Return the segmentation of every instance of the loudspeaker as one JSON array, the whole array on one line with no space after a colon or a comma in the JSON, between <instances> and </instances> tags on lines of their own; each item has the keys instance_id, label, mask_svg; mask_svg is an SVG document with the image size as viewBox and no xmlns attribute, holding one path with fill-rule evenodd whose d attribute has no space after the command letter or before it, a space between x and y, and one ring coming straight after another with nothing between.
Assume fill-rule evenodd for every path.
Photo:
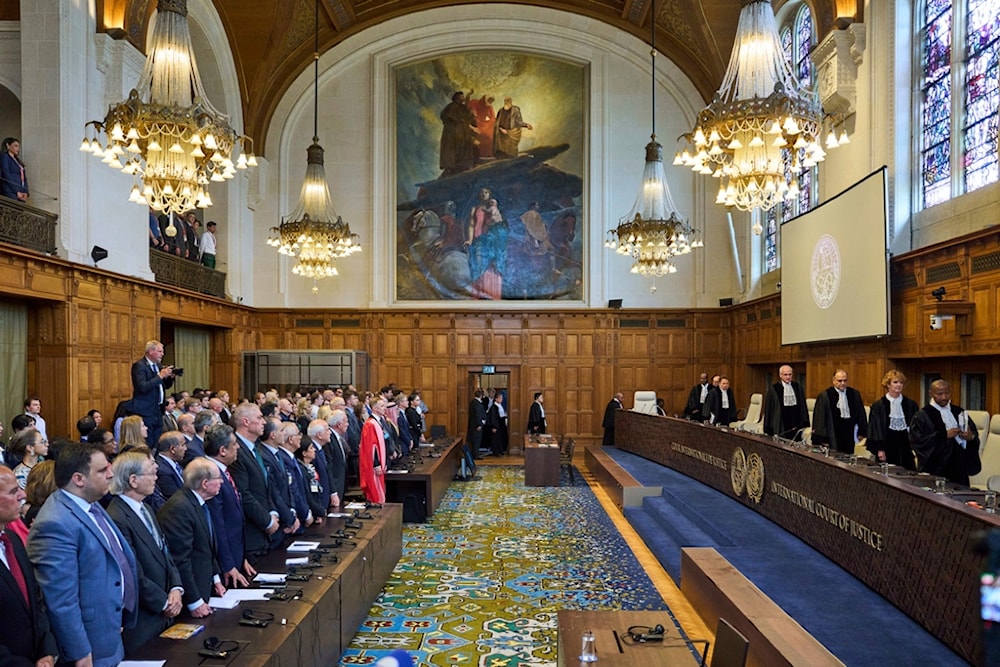
<instances>
[{"instance_id":1,"label":"loudspeaker","mask_svg":"<svg viewBox=\"0 0 1000 667\"><path fill-rule=\"evenodd\" d=\"M100 261L108 257L108 251L102 247L94 245L91 252L91 257L95 264L96 265Z\"/></svg>"},{"instance_id":2,"label":"loudspeaker","mask_svg":"<svg viewBox=\"0 0 1000 667\"><path fill-rule=\"evenodd\" d=\"M723 298L719 300L719 305L720 307L731 306L733 305L733 298L729 297L730 298Z\"/></svg>"},{"instance_id":3,"label":"loudspeaker","mask_svg":"<svg viewBox=\"0 0 1000 667\"><path fill-rule=\"evenodd\" d=\"M610 299L608 302L608 309L621 309L623 301L622 299Z\"/></svg>"}]
</instances>

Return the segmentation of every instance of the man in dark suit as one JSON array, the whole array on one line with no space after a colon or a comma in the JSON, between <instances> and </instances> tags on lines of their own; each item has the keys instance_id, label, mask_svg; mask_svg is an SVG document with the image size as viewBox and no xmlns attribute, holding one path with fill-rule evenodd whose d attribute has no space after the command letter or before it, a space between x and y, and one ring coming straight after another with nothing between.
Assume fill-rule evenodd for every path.
<instances>
[{"instance_id":1,"label":"man in dark suit","mask_svg":"<svg viewBox=\"0 0 1000 667\"><path fill-rule=\"evenodd\" d=\"M140 415L147 427L147 442L151 448L155 447L163 430L163 415L161 407L164 403L166 390L174 385L174 366L161 367L164 350L162 343L153 339L146 343L144 356L133 364L131 370L131 378L133 394L128 406L129 413Z\"/></svg>"},{"instance_id":2,"label":"man in dark suit","mask_svg":"<svg viewBox=\"0 0 1000 667\"><path fill-rule=\"evenodd\" d=\"M295 453L300 447L302 434L297 423L291 422L285 422L282 426L282 435L279 439L279 447L274 453L283 466L289 481L289 488L292 505L303 529L311 526L315 518L310 501L310 487L296 460ZM322 517L327 514L324 510Z\"/></svg>"},{"instance_id":3,"label":"man in dark suit","mask_svg":"<svg viewBox=\"0 0 1000 667\"><path fill-rule=\"evenodd\" d=\"M244 513L242 501L229 468L237 459L239 451L233 429L227 425L217 424L208 428L205 432L205 451L208 458L215 462L224 478L220 493L208 503L214 524L219 534L217 541L218 548L217 555L224 583L228 587L249 586L247 577L252 578L257 572L245 558Z\"/></svg>"},{"instance_id":4,"label":"man in dark suit","mask_svg":"<svg viewBox=\"0 0 1000 667\"><path fill-rule=\"evenodd\" d=\"M362 425L355 411L360 402L356 391L349 389L344 392L345 407L345 411L348 421L347 441L350 448L350 454L356 457L359 450L361 437Z\"/></svg>"},{"instance_id":5,"label":"man in dark suit","mask_svg":"<svg viewBox=\"0 0 1000 667\"><path fill-rule=\"evenodd\" d=\"M706 417L704 410L704 406L709 392L712 386L709 382L708 373L700 373L699 383L690 390L684 410L684 417L688 419L701 422L705 421Z\"/></svg>"},{"instance_id":6,"label":"man in dark suit","mask_svg":"<svg viewBox=\"0 0 1000 667\"><path fill-rule=\"evenodd\" d=\"M183 480L182 463L187 450L187 442L181 432L177 431L162 433L159 439L158 448L158 453L156 457L157 469L156 485L164 497L169 499L176 491L183 487Z\"/></svg>"},{"instance_id":7,"label":"man in dark suit","mask_svg":"<svg viewBox=\"0 0 1000 667\"><path fill-rule=\"evenodd\" d=\"M270 549L278 548L286 536L299 532L301 525L296 513L291 491L289 473L282 462L277 457L277 450L283 440L282 421L276 417L271 417L266 420L262 436L258 441L261 446L257 450L266 470L272 506L277 510L282 529L270 537Z\"/></svg>"},{"instance_id":8,"label":"man in dark suit","mask_svg":"<svg viewBox=\"0 0 1000 667\"><path fill-rule=\"evenodd\" d=\"M208 410L203 410L194 416L193 425L193 434L188 441L188 449L185 455L184 466L193 459L197 457L206 455L204 447L204 440L206 429L217 424L225 424L229 422L221 421L219 417L215 412Z\"/></svg>"},{"instance_id":9,"label":"man in dark suit","mask_svg":"<svg viewBox=\"0 0 1000 667\"><path fill-rule=\"evenodd\" d=\"M161 633L181 611L183 590L179 573L172 559L161 529L152 513L143 501L155 491L156 465L145 452L128 451L117 456L112 465L111 491L114 496L106 509L134 552L139 566L139 604L136 626L123 632L123 640L126 653L130 653Z\"/></svg>"},{"instance_id":10,"label":"man in dark suit","mask_svg":"<svg viewBox=\"0 0 1000 667\"><path fill-rule=\"evenodd\" d=\"M941 378L932 382L929 389L929 403L916 413L910 426L909 435L911 446L917 457L919 471L942 477L963 486L969 486L969 476L978 474L983 469L979 452L980 440L975 423L962 408L950 402L950 384Z\"/></svg>"},{"instance_id":11,"label":"man in dark suit","mask_svg":"<svg viewBox=\"0 0 1000 667\"><path fill-rule=\"evenodd\" d=\"M534 396L534 400L530 407L526 431L530 434L545 434L547 424L543 405L544 397L542 392L535 392Z\"/></svg>"},{"instance_id":12,"label":"man in dark suit","mask_svg":"<svg viewBox=\"0 0 1000 667\"><path fill-rule=\"evenodd\" d=\"M245 553L251 565L255 565L267 553L271 536L280 529L279 516L271 500L265 467L257 449L262 448L257 439L262 435L265 421L259 406L253 403L243 403L235 408L231 420L236 435L239 454L230 469L243 503L245 521L244 525Z\"/></svg>"},{"instance_id":13,"label":"man in dark suit","mask_svg":"<svg viewBox=\"0 0 1000 667\"><path fill-rule=\"evenodd\" d=\"M221 572L216 555L216 545L219 535L211 520L208 502L219 494L224 480L223 476L215 463L204 458L199 458L190 463L184 473L185 486L167 501L158 514L159 519L181 578L184 589L183 601L193 618L202 618L214 613L209 601L213 594L220 596L225 594L225 587L221 581Z\"/></svg>"},{"instance_id":14,"label":"man in dark suit","mask_svg":"<svg viewBox=\"0 0 1000 667\"><path fill-rule=\"evenodd\" d=\"M617 392L608 404L603 417L602 425L604 432L602 446L614 446L615 413L620 410L624 409L623 404L623 393Z\"/></svg>"},{"instance_id":15,"label":"man in dark suit","mask_svg":"<svg viewBox=\"0 0 1000 667\"><path fill-rule=\"evenodd\" d=\"M332 427L330 422L320 419L316 419L309 422L306 431L306 436L312 444L316 454L313 464L319 478L319 484L326 495L326 508L338 503L334 503L332 497L335 490L332 485L332 458L338 456L330 445L332 434ZM342 410L335 410L340 416L346 426L346 417ZM332 412L330 418L332 422Z\"/></svg>"},{"instance_id":16,"label":"man in dark suit","mask_svg":"<svg viewBox=\"0 0 1000 667\"><path fill-rule=\"evenodd\" d=\"M89 660L94 667L115 667L124 657L122 638L117 628L135 626L138 603L138 576L134 552L99 502L107 493L112 472L104 453L91 444L71 443L62 448L55 466L56 491L49 496L33 523L27 546L28 553L48 609L50 625L57 642L60 659L69 662Z\"/></svg>"},{"instance_id":17,"label":"man in dark suit","mask_svg":"<svg viewBox=\"0 0 1000 667\"><path fill-rule=\"evenodd\" d=\"M52 667L57 649L54 636L50 633L48 620L40 592L27 554L19 536L12 531L6 531L6 525L20 518L20 506L26 497L10 468L0 465L0 606L4 611L4 618L0 625L0 665L15 667Z\"/></svg>"},{"instance_id":18,"label":"man in dark suit","mask_svg":"<svg viewBox=\"0 0 1000 667\"><path fill-rule=\"evenodd\" d=\"M475 390L473 399L470 402L468 410L468 418L466 442L472 457L477 460L480 458L479 452L482 445L484 432L486 423L486 412L482 402L484 393L481 388Z\"/></svg>"},{"instance_id":19,"label":"man in dark suit","mask_svg":"<svg viewBox=\"0 0 1000 667\"><path fill-rule=\"evenodd\" d=\"M331 430L331 437L329 446L323 448L330 467L331 506L337 506L342 504L346 493L346 475L348 462L349 448L347 439L348 431L348 419L346 413L341 410L334 410L327 420Z\"/></svg>"}]
</instances>

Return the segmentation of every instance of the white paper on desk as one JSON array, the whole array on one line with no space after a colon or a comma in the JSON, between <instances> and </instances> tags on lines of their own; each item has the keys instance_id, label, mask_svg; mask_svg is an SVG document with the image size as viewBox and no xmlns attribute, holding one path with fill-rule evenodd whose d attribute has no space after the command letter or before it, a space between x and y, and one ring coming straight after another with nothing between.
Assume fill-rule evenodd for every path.
<instances>
[{"instance_id":1,"label":"white paper on desk","mask_svg":"<svg viewBox=\"0 0 1000 667\"><path fill-rule=\"evenodd\" d=\"M212 596L209 601L209 606L215 609L232 609L239 605L241 601L239 599L226 597L216 597Z\"/></svg>"},{"instance_id":2,"label":"white paper on desk","mask_svg":"<svg viewBox=\"0 0 1000 667\"><path fill-rule=\"evenodd\" d=\"M126 660L119 663L119 667L163 667L167 660Z\"/></svg>"},{"instance_id":3,"label":"white paper on desk","mask_svg":"<svg viewBox=\"0 0 1000 667\"><path fill-rule=\"evenodd\" d=\"M228 589L223 597L224 600L233 599L240 601L259 601L268 599L268 595L274 591L271 589Z\"/></svg>"},{"instance_id":4,"label":"white paper on desk","mask_svg":"<svg viewBox=\"0 0 1000 667\"><path fill-rule=\"evenodd\" d=\"M269 573L258 572L254 579L256 581L262 583L285 583L286 581L287 574Z\"/></svg>"},{"instance_id":5,"label":"white paper on desk","mask_svg":"<svg viewBox=\"0 0 1000 667\"><path fill-rule=\"evenodd\" d=\"M330 512L326 517L333 518L340 518L353 517L353 513L346 513Z\"/></svg>"},{"instance_id":6,"label":"white paper on desk","mask_svg":"<svg viewBox=\"0 0 1000 667\"><path fill-rule=\"evenodd\" d=\"M359 510L367 509L367 507L364 503L352 502L346 505L345 509L350 510L360 509Z\"/></svg>"},{"instance_id":7,"label":"white paper on desk","mask_svg":"<svg viewBox=\"0 0 1000 667\"><path fill-rule=\"evenodd\" d=\"M304 565L309 563L309 557L294 557L292 558L287 558L285 562L285 566L291 566Z\"/></svg>"},{"instance_id":8,"label":"white paper on desk","mask_svg":"<svg viewBox=\"0 0 1000 667\"><path fill-rule=\"evenodd\" d=\"M320 542L307 541L297 540L287 547L287 552L308 552L319 548Z\"/></svg>"},{"instance_id":9,"label":"white paper on desk","mask_svg":"<svg viewBox=\"0 0 1000 667\"><path fill-rule=\"evenodd\" d=\"M391 469L386 472L389 474L405 474L409 472L408 470L403 469L399 470Z\"/></svg>"}]
</instances>

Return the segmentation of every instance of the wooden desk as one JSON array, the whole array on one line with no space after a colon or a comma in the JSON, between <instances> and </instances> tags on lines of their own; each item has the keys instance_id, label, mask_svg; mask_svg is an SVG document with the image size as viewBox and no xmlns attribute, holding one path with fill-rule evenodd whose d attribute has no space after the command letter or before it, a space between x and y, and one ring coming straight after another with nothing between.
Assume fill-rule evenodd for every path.
<instances>
[{"instance_id":1,"label":"wooden desk","mask_svg":"<svg viewBox=\"0 0 1000 667\"><path fill-rule=\"evenodd\" d=\"M615 432L619 448L677 470L725 494L766 517L816 549L902 610L964 659L974 664L982 664L979 576L987 562L970 548L982 531L1000 528L1000 516L964 505L967 494L939 495L924 487L933 487L935 478L892 467L887 478L872 466L853 466L818 453L781 444L761 436L698 424L690 421L617 410Z\"/></svg>"},{"instance_id":2,"label":"wooden desk","mask_svg":"<svg viewBox=\"0 0 1000 667\"><path fill-rule=\"evenodd\" d=\"M697 667L701 662L695 658L690 646L680 635L669 613L664 611L564 611L557 612L558 634L558 667L583 665L578 659L582 646L582 634L589 629L593 633L598 660L595 664L600 667ZM664 642L630 643L627 637L628 628L634 626L650 627L661 624L665 628ZM699 655L703 654L705 646L704 639L696 642Z\"/></svg>"},{"instance_id":3,"label":"wooden desk","mask_svg":"<svg viewBox=\"0 0 1000 667\"><path fill-rule=\"evenodd\" d=\"M187 667L205 662L197 653L202 647L204 639L211 636L240 642L242 649L227 661L208 661L218 665L277 667L284 665L310 665L335 664L366 617L402 552L402 508L396 504L371 509L372 519L363 521L353 541L358 546L335 549L338 563L326 556L320 568L302 571L313 574L308 582L290 582L289 587L302 589L302 598L286 602L264 601L245 602L231 610L217 610L205 619L192 619L185 611L179 622L202 624L205 629L187 640L154 639L126 658L140 660L165 660L168 667ZM327 519L323 528L311 528L301 538L332 544L331 533L345 525L342 519ZM238 625L244 609L274 613L275 619L265 629ZM262 572L286 572L284 548L270 552L257 568Z\"/></svg>"},{"instance_id":4,"label":"wooden desk","mask_svg":"<svg viewBox=\"0 0 1000 667\"><path fill-rule=\"evenodd\" d=\"M463 437L454 437L435 442L434 447L419 447L421 457L409 472L394 472L390 470L386 475L386 498L388 502L402 504L407 495L416 495L423 503L427 517L432 516L458 471L463 454ZM440 455L432 458L431 453Z\"/></svg>"},{"instance_id":5,"label":"wooden desk","mask_svg":"<svg viewBox=\"0 0 1000 667\"><path fill-rule=\"evenodd\" d=\"M559 486L560 460L560 450L557 437L551 435L531 436L525 435L524 440L525 472L525 486Z\"/></svg>"}]
</instances>

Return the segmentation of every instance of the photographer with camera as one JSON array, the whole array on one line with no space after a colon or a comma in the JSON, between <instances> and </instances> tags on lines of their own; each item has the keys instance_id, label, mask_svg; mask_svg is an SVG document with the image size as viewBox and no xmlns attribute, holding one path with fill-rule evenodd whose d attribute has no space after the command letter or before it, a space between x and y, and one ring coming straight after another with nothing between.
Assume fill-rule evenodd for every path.
<instances>
[{"instance_id":1,"label":"photographer with camera","mask_svg":"<svg viewBox=\"0 0 1000 667\"><path fill-rule=\"evenodd\" d=\"M167 390L173 386L174 378L182 375L183 369L160 365L164 355L164 346L158 341L152 340L146 343L144 356L133 364L131 370L131 378L133 389L133 395L126 408L128 413L141 416L147 427L147 442L154 451L163 427L163 413L161 407L164 402Z\"/></svg>"}]
</instances>

